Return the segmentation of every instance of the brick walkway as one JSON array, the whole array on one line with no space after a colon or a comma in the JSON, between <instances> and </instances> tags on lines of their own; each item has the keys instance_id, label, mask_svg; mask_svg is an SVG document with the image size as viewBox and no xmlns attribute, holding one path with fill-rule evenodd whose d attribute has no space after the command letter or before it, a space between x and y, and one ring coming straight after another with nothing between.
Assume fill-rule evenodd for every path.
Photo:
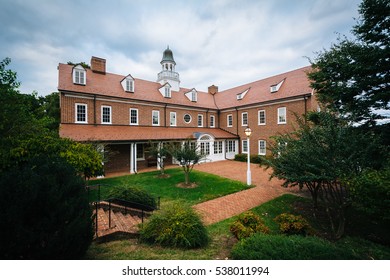
<instances>
[{"instance_id":1,"label":"brick walkway","mask_svg":"<svg viewBox=\"0 0 390 280\"><path fill-rule=\"evenodd\" d=\"M256 164L251 164L252 182L256 187L236 193L195 205L194 207L202 216L205 224L207 225L215 223L239 214L286 193L303 194L305 193L297 188L285 188L281 187L282 181L275 179L269 180L270 174L270 170L266 170ZM246 183L246 179L247 163L227 160L217 162L200 164L195 166L193 169L214 174L231 179L241 181Z\"/></svg>"}]
</instances>

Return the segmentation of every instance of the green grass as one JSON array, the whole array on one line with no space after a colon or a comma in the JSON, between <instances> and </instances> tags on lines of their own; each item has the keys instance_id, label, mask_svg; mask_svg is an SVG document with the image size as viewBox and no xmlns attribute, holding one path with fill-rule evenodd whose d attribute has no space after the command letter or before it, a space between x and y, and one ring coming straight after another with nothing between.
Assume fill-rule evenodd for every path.
<instances>
[{"instance_id":1,"label":"green grass","mask_svg":"<svg viewBox=\"0 0 390 280\"><path fill-rule=\"evenodd\" d=\"M99 244L93 243L89 249L86 256L87 259L108 259L112 260L117 259L140 259L153 260L151 259L172 260L180 259L187 260L193 260L197 259L202 260L231 258L231 252L233 247L237 241L229 231L229 225L238 217L233 217L207 227L211 240L210 244L206 248L189 250L179 249L171 249L158 246L143 244L139 244L137 240L115 241ZM276 239L286 238L285 242L290 242L288 236L280 236L278 226L272 219L278 215L286 212L298 215L302 215L308 220L318 233L323 233L323 230L326 226L323 220L316 220L313 216L313 212L310 211L311 203L310 199L295 196L295 195L286 194L278 197L251 210L262 217ZM334 248L339 252L338 257L342 258L346 256L351 259L390 259L390 248L367 240L361 237L346 237L334 243L330 243L326 241L318 243L325 244L329 244L330 249ZM354 235L359 236L357 229ZM322 255L325 252L317 252ZM359 217L350 217L356 219Z\"/></svg>"},{"instance_id":2,"label":"green grass","mask_svg":"<svg viewBox=\"0 0 390 280\"><path fill-rule=\"evenodd\" d=\"M198 185L194 188L181 188L177 187L178 184L184 182L184 172L179 168L166 170L166 174L170 176L169 178L158 178L159 171L149 172L112 178L89 181L89 185L94 185L101 184L101 198L104 199L108 198L108 191L110 187L121 185L135 186L146 190L156 197L161 197L161 204L172 202L172 201L183 200L191 205L243 190L248 188L247 185L241 182L231 180L214 175L198 171L193 170L190 175L190 180ZM90 201L94 201L98 199L97 191L90 191Z\"/></svg>"}]
</instances>

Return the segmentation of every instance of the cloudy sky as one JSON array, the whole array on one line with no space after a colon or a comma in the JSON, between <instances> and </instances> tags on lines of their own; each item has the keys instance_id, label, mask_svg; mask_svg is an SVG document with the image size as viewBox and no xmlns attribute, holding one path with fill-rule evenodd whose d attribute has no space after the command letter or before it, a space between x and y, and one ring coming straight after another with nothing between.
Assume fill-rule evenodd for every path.
<instances>
[{"instance_id":1,"label":"cloudy sky","mask_svg":"<svg viewBox=\"0 0 390 280\"><path fill-rule=\"evenodd\" d=\"M18 73L18 78L21 83L21 92L30 93L35 90L42 96L57 90L57 63L89 61L92 55L107 59L107 72L126 75L130 73L133 77L155 81L161 68L160 63L163 52L168 45L173 52L176 63L176 70L180 75L182 87L193 88L204 91L212 84L218 85L221 90L236 86L308 65L307 57L314 58L315 52L327 49L335 42L339 34L351 36L350 31L358 16L359 0L218 0L210 1L200 0L186 1L129 0L95 1L71 0L0 0L0 60L10 56L12 60L10 68Z\"/></svg>"}]
</instances>

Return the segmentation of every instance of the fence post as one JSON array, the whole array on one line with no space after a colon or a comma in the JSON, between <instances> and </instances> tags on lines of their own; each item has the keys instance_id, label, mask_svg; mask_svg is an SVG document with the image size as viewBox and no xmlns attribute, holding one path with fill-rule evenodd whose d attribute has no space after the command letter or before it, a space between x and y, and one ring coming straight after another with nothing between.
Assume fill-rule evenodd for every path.
<instances>
[{"instance_id":1,"label":"fence post","mask_svg":"<svg viewBox=\"0 0 390 280\"><path fill-rule=\"evenodd\" d=\"M109 200L109 228L111 228L111 200Z\"/></svg>"}]
</instances>

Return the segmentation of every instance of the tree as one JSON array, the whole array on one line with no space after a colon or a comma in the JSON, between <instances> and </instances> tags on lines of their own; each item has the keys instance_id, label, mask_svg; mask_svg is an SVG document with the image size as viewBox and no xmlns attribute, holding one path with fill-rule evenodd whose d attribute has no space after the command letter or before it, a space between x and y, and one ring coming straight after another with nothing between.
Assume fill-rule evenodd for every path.
<instances>
[{"instance_id":1,"label":"tree","mask_svg":"<svg viewBox=\"0 0 390 280\"><path fill-rule=\"evenodd\" d=\"M274 157L266 161L273 170L272 176L285 180L283 187L289 187L296 186L308 188L312 196L314 207L318 206L319 201L325 206L335 238L339 238L343 235L346 222L345 211L351 204L350 181L366 169L376 167L375 157L382 153L386 153L386 149L380 146L376 137L372 134L350 126L328 113L311 113L306 121L302 118L298 118L299 127L295 132L275 137L275 143L271 148Z\"/></svg>"},{"instance_id":2,"label":"tree","mask_svg":"<svg viewBox=\"0 0 390 280\"><path fill-rule=\"evenodd\" d=\"M157 163L160 169L160 172L162 176L165 174L165 168L164 159L169 155L169 151L167 147L163 145L163 143L159 142L161 143L150 143L150 147L148 150L150 156L154 157L157 159Z\"/></svg>"},{"instance_id":3,"label":"tree","mask_svg":"<svg viewBox=\"0 0 390 280\"><path fill-rule=\"evenodd\" d=\"M92 214L84 184L81 178L76 175L74 168L65 161L57 156L40 155L0 174L0 226L1 230L0 249L0 259L79 259L83 257L93 238Z\"/></svg>"},{"instance_id":4,"label":"tree","mask_svg":"<svg viewBox=\"0 0 390 280\"><path fill-rule=\"evenodd\" d=\"M185 185L189 186L190 184L190 180L189 176L195 164L199 163L204 157L199 151L199 150L195 143L190 140L186 140L183 144L179 146L175 145L171 145L169 148L169 152L180 164L184 172L185 178Z\"/></svg>"},{"instance_id":5,"label":"tree","mask_svg":"<svg viewBox=\"0 0 390 280\"><path fill-rule=\"evenodd\" d=\"M330 49L317 53L317 57L312 61L313 71L308 74L312 88L316 90L318 99L321 103L347 120L355 123L359 122L371 126L384 117L381 111L390 109L390 16L390 2L386 0L364 0L361 4L359 10L361 17L351 32L357 37L352 40L345 38L339 38L337 43L332 45Z\"/></svg>"}]
</instances>

